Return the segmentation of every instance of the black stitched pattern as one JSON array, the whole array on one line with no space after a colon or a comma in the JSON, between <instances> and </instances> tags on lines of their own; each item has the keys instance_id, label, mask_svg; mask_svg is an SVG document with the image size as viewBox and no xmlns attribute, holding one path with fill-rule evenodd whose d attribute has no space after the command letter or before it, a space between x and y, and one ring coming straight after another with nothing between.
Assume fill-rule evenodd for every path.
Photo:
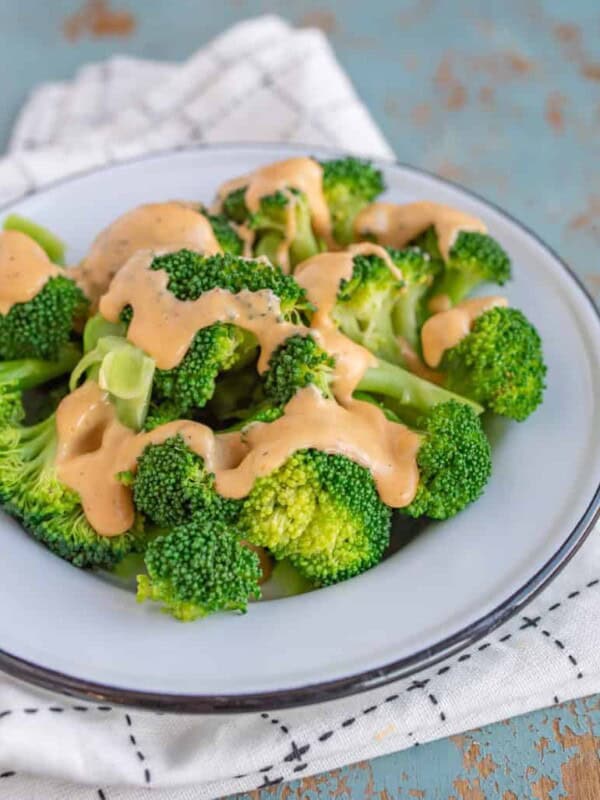
<instances>
[{"instance_id":1,"label":"black stitched pattern","mask_svg":"<svg viewBox=\"0 0 600 800\"><path fill-rule=\"evenodd\" d=\"M476 652L482 652L492 646L492 642L487 641L477 646L476 651L464 653L456 657L454 664L446 664L436 670L436 675L440 676L448 673L459 664L470 660ZM552 634L546 629L537 628L542 616L532 617L522 616L518 631L533 628L537 629L548 638L552 638ZM334 736L336 732L355 723L357 718L353 717L343 720L336 728L325 731L317 737L316 742L324 743ZM361 711L361 716L372 714L385 704L394 702L400 698L401 694L392 694L383 699L379 704L370 705ZM404 691L409 692L427 687L432 678L411 679L411 684L405 687ZM427 696L430 703L438 712L440 721L445 722L446 718L444 711L440 709L438 697L433 692L429 692ZM513 637L513 633L507 633L497 639L498 643L506 642ZM559 649L565 651L565 645L560 639L553 639L555 646ZM573 654L567 652L567 658L572 665L577 666L578 662ZM560 607L563 603L559 602L553 604L546 609L546 613L551 612ZM307 768L308 764L303 763L293 768L292 772L299 772ZM280 782L284 779L280 777L273 782L261 784L258 788L264 788ZM566 599L573 599L581 595L581 589L568 594ZM600 583L600 578L591 581L586 584L586 588L592 588ZM293 760L292 754L296 745L292 742L293 751L282 760L288 762ZM302 748L297 748L297 752L302 754L309 749L309 745ZM269 713L263 712L260 716L264 719L269 719ZM553 699L555 704L560 703L559 698L555 695ZM413 739L414 733L410 731L407 735L409 739ZM419 741L413 741L413 746L419 746ZM577 678L583 677L582 673L578 672ZM274 769L276 765L271 765L268 771ZM246 774L234 777L249 777Z\"/></svg>"},{"instance_id":2,"label":"black stitched pattern","mask_svg":"<svg viewBox=\"0 0 600 800\"><path fill-rule=\"evenodd\" d=\"M129 741L134 749L137 758L139 762L145 762L147 759L139 747L135 736L132 731L133 726L132 717L126 712L125 717L126 724L129 732L128 735ZM144 780L147 785L151 785L151 773L147 766L144 770Z\"/></svg>"}]
</instances>

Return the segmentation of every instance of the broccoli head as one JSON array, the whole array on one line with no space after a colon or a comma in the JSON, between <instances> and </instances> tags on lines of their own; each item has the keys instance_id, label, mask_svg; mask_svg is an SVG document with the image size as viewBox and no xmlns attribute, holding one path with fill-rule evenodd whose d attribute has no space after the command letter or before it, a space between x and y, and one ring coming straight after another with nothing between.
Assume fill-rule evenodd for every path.
<instances>
[{"instance_id":1,"label":"broccoli head","mask_svg":"<svg viewBox=\"0 0 600 800\"><path fill-rule=\"evenodd\" d=\"M231 192L223 199L222 212L224 217L238 224L244 223L255 232L254 255L259 256L266 256L272 264L277 264L279 259L279 249L287 235L289 228L289 214L294 215L293 224L294 236L289 245L289 264L292 268L297 264L318 252L321 248L320 243L314 233L312 226L311 211L305 194L293 187L266 195L260 199L258 211L249 212L245 202L246 186Z\"/></svg>"},{"instance_id":2,"label":"broccoli head","mask_svg":"<svg viewBox=\"0 0 600 800\"><path fill-rule=\"evenodd\" d=\"M78 495L58 479L55 463L57 436L54 415L32 427L13 422L0 426L0 497L8 513L20 520L24 527L55 554L79 567L110 568L136 547L136 535L129 532L120 536L108 537L97 534L89 524L83 512Z\"/></svg>"},{"instance_id":3,"label":"broccoli head","mask_svg":"<svg viewBox=\"0 0 600 800\"><path fill-rule=\"evenodd\" d=\"M227 217L223 214L211 214L205 211L202 211L210 223L219 245L223 252L235 256L241 256L243 252L243 241Z\"/></svg>"},{"instance_id":4,"label":"broccoli head","mask_svg":"<svg viewBox=\"0 0 600 800\"><path fill-rule=\"evenodd\" d=\"M490 446L479 419L471 407L455 401L449 401L434 407L428 414L418 418L416 427L422 439L417 455L420 477L416 496L408 506L400 509L401 513L413 517L427 517L443 520L455 515L481 495L491 473L491 457Z\"/></svg>"},{"instance_id":5,"label":"broccoli head","mask_svg":"<svg viewBox=\"0 0 600 800\"><path fill-rule=\"evenodd\" d=\"M426 306L426 301L435 278L439 272L439 263L426 252L416 247L411 247L401 250L387 249L395 265L401 271L403 282L402 290L398 295L393 312L393 324L396 335L402 337L411 347L417 353L420 346L419 330L428 313Z\"/></svg>"},{"instance_id":6,"label":"broccoli head","mask_svg":"<svg viewBox=\"0 0 600 800\"><path fill-rule=\"evenodd\" d=\"M21 359L0 362L0 425L12 421L19 422L24 416L24 393L28 390L43 386L56 378L68 373L74 368L80 357L80 352L74 344L67 344L60 351L55 361L45 361L37 359Z\"/></svg>"},{"instance_id":7,"label":"broccoli head","mask_svg":"<svg viewBox=\"0 0 600 800\"><path fill-rule=\"evenodd\" d=\"M541 338L537 331L521 311L506 307L495 307L477 317L469 334L459 344L445 352L441 366L446 375L446 386L451 390L463 394L497 414L521 421L527 418L542 402L545 385L546 368L543 357Z\"/></svg>"},{"instance_id":8,"label":"broccoli head","mask_svg":"<svg viewBox=\"0 0 600 800\"><path fill-rule=\"evenodd\" d=\"M355 239L354 230L354 220L361 209L374 200L385 190L385 184L381 171L368 162L354 157L347 157L323 162L323 191L331 214L333 235L337 243L343 246L347 245Z\"/></svg>"},{"instance_id":9,"label":"broccoli head","mask_svg":"<svg viewBox=\"0 0 600 800\"><path fill-rule=\"evenodd\" d=\"M145 553L145 563L148 574L138 576L138 602L149 600L161 603L164 611L183 621L190 621L220 611L246 611L249 598L259 598L262 572L258 555L240 541L236 531L222 522L195 516L189 521L174 528L167 534L158 536L149 543Z\"/></svg>"},{"instance_id":10,"label":"broccoli head","mask_svg":"<svg viewBox=\"0 0 600 800\"><path fill-rule=\"evenodd\" d=\"M460 231L450 250L447 263L443 263L438 249L434 230L430 229L415 242L428 252L433 260L443 268L433 290L434 294L448 296L452 304L458 303L480 285L486 283L504 284L511 278L511 265L510 258L497 241L488 234L472 231Z\"/></svg>"},{"instance_id":11,"label":"broccoli head","mask_svg":"<svg viewBox=\"0 0 600 800\"><path fill-rule=\"evenodd\" d=\"M279 468L267 476L258 478L243 505L238 525L242 536L254 545L267 548L278 560L286 558L309 580L319 585L331 584L355 576L380 562L389 541L391 511L380 499L370 471L343 456L328 454L312 449L298 451Z\"/></svg>"},{"instance_id":12,"label":"broccoli head","mask_svg":"<svg viewBox=\"0 0 600 800\"><path fill-rule=\"evenodd\" d=\"M33 358L48 360L58 359L61 349L71 338L78 323L84 319L87 312L88 302L84 295L75 282L65 275L59 275L50 278L34 298L29 301L13 305L6 315L0 315L0 359L10 359Z\"/></svg>"},{"instance_id":13,"label":"broccoli head","mask_svg":"<svg viewBox=\"0 0 600 800\"><path fill-rule=\"evenodd\" d=\"M238 224L242 224L247 222L250 213L246 205L245 196L247 187L244 186L232 191L223 198L222 207L222 212L226 218Z\"/></svg>"},{"instance_id":14,"label":"broccoli head","mask_svg":"<svg viewBox=\"0 0 600 800\"><path fill-rule=\"evenodd\" d=\"M402 294L402 282L393 274L385 260L376 255L355 255L353 259L353 271L350 279L341 281L332 317L344 334L378 356L393 361L398 360L398 346L392 320L394 308Z\"/></svg>"},{"instance_id":15,"label":"broccoli head","mask_svg":"<svg viewBox=\"0 0 600 800\"><path fill-rule=\"evenodd\" d=\"M325 397L331 397L331 383L333 375L334 359L320 347L310 335L304 336L297 334L284 341L273 353L269 361L267 370L263 377L264 381L264 392L267 398L275 404L283 406L292 398L297 391L309 385L315 385Z\"/></svg>"},{"instance_id":16,"label":"broccoli head","mask_svg":"<svg viewBox=\"0 0 600 800\"><path fill-rule=\"evenodd\" d=\"M217 493L213 474L207 471L202 457L191 450L180 435L176 435L159 444L148 445L138 459L136 472L133 478L133 494L135 506L160 527L171 527L187 521L193 516L199 514L205 519L214 519L228 523L235 521L240 509L240 501L224 498Z\"/></svg>"},{"instance_id":17,"label":"broccoli head","mask_svg":"<svg viewBox=\"0 0 600 800\"><path fill-rule=\"evenodd\" d=\"M152 396L154 401L165 408L170 406L176 417L189 416L193 409L203 408L214 395L217 378L222 374L245 363L246 357L256 351L256 341L252 335L238 327L225 323L216 323L208 327L200 329L195 335L185 356L176 367L166 370L156 369L154 376Z\"/></svg>"},{"instance_id":18,"label":"broccoli head","mask_svg":"<svg viewBox=\"0 0 600 800\"><path fill-rule=\"evenodd\" d=\"M279 299L282 316L286 321L298 323L304 321L311 307L306 298L305 293L291 276L284 275L280 269L263 262L226 255L206 257L187 249L156 257L150 267L155 270L165 270L169 277L167 288L180 300L196 300L204 293L217 288L225 289L235 294L244 290L253 291L270 290ZM253 360L256 354L256 339L252 334L233 324L218 322L197 332L184 358L175 368L164 370L156 369L153 382L152 401L155 407L167 404L176 417L190 416L194 409L202 409L214 394L217 379L232 370L239 369ZM121 317L127 324L131 320L132 310L129 306L123 310Z\"/></svg>"},{"instance_id":19,"label":"broccoli head","mask_svg":"<svg viewBox=\"0 0 600 800\"><path fill-rule=\"evenodd\" d=\"M311 211L306 196L294 188L284 192L278 192L261 198L258 211L250 216L248 224L256 233L255 252L257 256L264 255L274 264L278 263L279 248L286 237L288 226L288 215L294 214L293 224L294 236L289 245L289 264L292 269L295 265L319 252L321 248L312 228Z\"/></svg>"}]
</instances>

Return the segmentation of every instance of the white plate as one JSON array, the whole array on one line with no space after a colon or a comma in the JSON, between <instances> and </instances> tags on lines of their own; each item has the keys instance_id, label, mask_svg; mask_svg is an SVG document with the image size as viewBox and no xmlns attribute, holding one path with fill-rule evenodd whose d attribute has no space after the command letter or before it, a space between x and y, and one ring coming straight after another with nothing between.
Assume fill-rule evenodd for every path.
<instances>
[{"instance_id":1,"label":"white plate","mask_svg":"<svg viewBox=\"0 0 600 800\"><path fill-rule=\"evenodd\" d=\"M493 424L493 476L483 499L451 521L429 525L420 536L376 568L348 582L302 596L254 604L246 616L220 615L192 624L178 624L148 604L136 605L134 595L61 561L31 539L15 522L1 517L2 555L0 562L0 668L49 688L136 705L183 711L243 710L301 704L366 689L418 670L473 642L521 608L566 562L591 528L599 507L600 451L595 442L600 426L600 319L591 301L558 258L532 234L502 212L456 186L406 166L383 165L388 187L387 198L400 202L427 198L450 204L482 217L513 259L515 277L506 290L512 304L524 310L541 332L549 369L545 404L524 424ZM92 172L54 185L3 210L27 215L61 234L69 244L69 261L82 257L96 233L123 211L143 202L182 198L210 201L217 186L225 179L300 151L288 146L235 145L173 152Z\"/></svg>"}]
</instances>

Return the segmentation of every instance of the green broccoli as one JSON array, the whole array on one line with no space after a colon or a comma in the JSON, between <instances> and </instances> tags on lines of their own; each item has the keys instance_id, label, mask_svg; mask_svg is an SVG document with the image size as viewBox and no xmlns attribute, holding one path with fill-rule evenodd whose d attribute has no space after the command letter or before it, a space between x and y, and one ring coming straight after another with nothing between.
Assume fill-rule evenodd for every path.
<instances>
[{"instance_id":1,"label":"green broccoli","mask_svg":"<svg viewBox=\"0 0 600 800\"><path fill-rule=\"evenodd\" d=\"M417 354L420 349L420 328L428 314L426 303L431 287L439 271L439 263L426 252L415 247L400 250L387 249L395 265L401 271L403 282L402 290L398 296L393 311L393 325L395 334L403 338Z\"/></svg>"},{"instance_id":2,"label":"green broccoli","mask_svg":"<svg viewBox=\"0 0 600 800\"><path fill-rule=\"evenodd\" d=\"M511 265L510 258L497 241L487 234L470 231L460 231L450 250L447 263L444 263L440 254L434 229L430 228L414 242L428 253L441 270L431 294L448 296L453 305L459 302L472 292L475 288L484 283L492 283L503 285L511 278Z\"/></svg>"},{"instance_id":3,"label":"green broccoli","mask_svg":"<svg viewBox=\"0 0 600 800\"><path fill-rule=\"evenodd\" d=\"M224 214L211 214L203 209L202 212L210 222L212 228L216 238L223 252L235 256L241 256L243 253L244 244L242 239Z\"/></svg>"},{"instance_id":4,"label":"green broccoli","mask_svg":"<svg viewBox=\"0 0 600 800\"><path fill-rule=\"evenodd\" d=\"M289 246L289 259L292 270L299 263L318 253L322 249L313 231L310 208L306 196L295 189L291 189L286 193L279 192L261 198L259 210L249 217L249 226L256 232L255 255L266 255L272 263L278 263L278 249L285 237L290 203L294 206L291 212L294 216L295 235Z\"/></svg>"},{"instance_id":5,"label":"green broccoli","mask_svg":"<svg viewBox=\"0 0 600 800\"><path fill-rule=\"evenodd\" d=\"M174 528L168 533L150 541L145 553L146 575L138 575L138 602L149 600L161 603L165 612L182 621L189 621L220 611L231 610L245 612L249 598L260 598L260 581L262 573L258 554L241 543L236 531L222 522L195 516L189 521Z\"/></svg>"},{"instance_id":6,"label":"green broccoli","mask_svg":"<svg viewBox=\"0 0 600 800\"><path fill-rule=\"evenodd\" d=\"M280 191L261 197L258 210L252 214L245 205L245 188L235 190L225 197L223 203L223 215L234 222L247 224L255 233L254 254L258 256L266 256L272 264L277 264L279 248L286 236L291 203L294 216L295 235L289 247L289 256L291 268L323 249L313 231L311 213L306 196L295 188L290 187L286 192Z\"/></svg>"},{"instance_id":7,"label":"green broccoli","mask_svg":"<svg viewBox=\"0 0 600 800\"><path fill-rule=\"evenodd\" d=\"M232 191L223 198L222 207L222 212L226 218L238 224L243 224L247 222L249 215L249 211L246 205L245 196L247 187L244 186Z\"/></svg>"},{"instance_id":8,"label":"green broccoli","mask_svg":"<svg viewBox=\"0 0 600 800\"><path fill-rule=\"evenodd\" d=\"M463 394L497 414L521 421L527 418L542 402L545 385L546 368L543 356L541 339L536 329L520 310L506 307L495 307L477 317L469 334L457 345L447 351L442 358L441 367L446 376L446 386L451 390Z\"/></svg>"},{"instance_id":9,"label":"green broccoli","mask_svg":"<svg viewBox=\"0 0 600 800\"><path fill-rule=\"evenodd\" d=\"M60 482L57 476L55 462L57 439L55 419L54 415L33 426L27 426L11 421L0 426L0 497L8 513L20 520L25 528L57 555L79 567L111 568L136 546L136 535L131 532L118 536L108 537L97 534L86 520L77 494Z\"/></svg>"},{"instance_id":10,"label":"green broccoli","mask_svg":"<svg viewBox=\"0 0 600 800\"><path fill-rule=\"evenodd\" d=\"M368 162L354 157L347 157L323 162L323 187L325 198L330 210L334 237L338 244L345 246L355 240L354 221L361 209L374 200L385 190L385 184L381 171Z\"/></svg>"},{"instance_id":11,"label":"green broccoli","mask_svg":"<svg viewBox=\"0 0 600 800\"><path fill-rule=\"evenodd\" d=\"M278 297L283 318L290 322L299 323L305 320L311 308L305 297L305 293L291 276L284 275L280 269L265 263L227 255L205 257L188 249L154 258L151 268L157 270L164 269L169 275L168 289L180 300L194 300L212 289L221 288L232 292L270 290ZM252 334L232 324L218 322L197 332L185 356L176 367L166 370L156 369L153 380L152 401L159 406L168 401L177 417L188 416L196 409L203 408L214 393L217 378L231 370L240 368L252 361L256 354L256 340ZM126 324L131 320L132 309L128 307L120 314Z\"/></svg>"},{"instance_id":12,"label":"green broccoli","mask_svg":"<svg viewBox=\"0 0 600 800\"><path fill-rule=\"evenodd\" d=\"M266 548L279 560L285 558L306 578L318 585L332 584L354 576L376 565L382 558L389 541L391 511L379 498L372 476L369 471L345 457L311 449L296 452L281 467L265 477L258 478L243 505L238 525L243 538L257 546Z\"/></svg>"},{"instance_id":13,"label":"green broccoli","mask_svg":"<svg viewBox=\"0 0 600 800\"><path fill-rule=\"evenodd\" d=\"M0 315L0 358L7 359L34 358L48 360L58 359L61 349L71 338L78 323L84 319L87 312L88 302L76 283L64 274L50 278L36 296L30 301L13 305L6 315Z\"/></svg>"},{"instance_id":14,"label":"green broccoli","mask_svg":"<svg viewBox=\"0 0 600 800\"><path fill-rule=\"evenodd\" d=\"M394 308L402 294L402 282L396 278L385 261L377 255L356 255L353 259L353 272L350 280L341 280L336 303L331 316L345 335L383 358L394 361L398 359L398 346L392 320Z\"/></svg>"},{"instance_id":15,"label":"green broccoli","mask_svg":"<svg viewBox=\"0 0 600 800\"><path fill-rule=\"evenodd\" d=\"M452 400L436 406L427 414L418 419L416 429L422 438L417 457L420 476L416 495L411 504L399 510L404 514L416 518L424 516L442 520L454 516L466 506L479 498L491 474L491 455L490 446L477 415L469 406Z\"/></svg>"},{"instance_id":16,"label":"green broccoli","mask_svg":"<svg viewBox=\"0 0 600 800\"><path fill-rule=\"evenodd\" d=\"M442 519L452 516L481 494L490 474L490 448L478 417L483 408L397 366L380 362L367 370L355 393L356 399L376 403L391 421L404 423L417 430L424 438L417 457L421 475L417 496L404 513L414 516L426 516ZM292 398L295 391L311 383L326 394L331 370L319 362L314 342L299 337L286 354L287 342L273 355L265 381L275 408L279 408Z\"/></svg>"},{"instance_id":17,"label":"green broccoli","mask_svg":"<svg viewBox=\"0 0 600 800\"><path fill-rule=\"evenodd\" d=\"M265 397L275 405L285 405L299 389L311 384L316 386L325 397L332 396L331 381L334 374L332 357L318 346L312 337L293 336L286 340L272 354L267 370L262 377ZM393 411L399 407L403 408L403 416L407 417L412 412L414 420L439 404L452 400L471 406L477 415L483 411L482 407L477 403L421 378L399 366L379 359L376 365L368 368L355 390L372 394Z\"/></svg>"},{"instance_id":18,"label":"green broccoli","mask_svg":"<svg viewBox=\"0 0 600 800\"><path fill-rule=\"evenodd\" d=\"M331 385L335 360L320 347L310 335L304 336L297 334L285 340L272 354L264 378L264 394L269 400L278 405L284 406L298 390L314 384L325 397L332 397Z\"/></svg>"},{"instance_id":19,"label":"green broccoli","mask_svg":"<svg viewBox=\"0 0 600 800\"><path fill-rule=\"evenodd\" d=\"M72 344L66 344L59 353L56 361L45 361L34 359L22 359L0 362L0 425L12 421L18 422L24 417L23 400L23 393L27 390L39 387L71 371L77 363L81 354L77 347Z\"/></svg>"},{"instance_id":20,"label":"green broccoli","mask_svg":"<svg viewBox=\"0 0 600 800\"><path fill-rule=\"evenodd\" d=\"M162 443L148 445L138 459L136 471L132 478L134 505L160 527L171 527L185 522L195 515L229 523L234 521L239 514L240 502L222 497L217 493L213 474L206 470L203 458L189 449L181 436L175 435Z\"/></svg>"}]
</instances>

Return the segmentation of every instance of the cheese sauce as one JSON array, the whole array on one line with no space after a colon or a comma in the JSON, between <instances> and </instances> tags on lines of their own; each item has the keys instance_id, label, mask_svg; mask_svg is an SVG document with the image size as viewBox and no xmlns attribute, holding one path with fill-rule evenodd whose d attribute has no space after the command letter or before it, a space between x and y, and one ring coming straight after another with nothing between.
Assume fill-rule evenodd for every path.
<instances>
[{"instance_id":1,"label":"cheese sauce","mask_svg":"<svg viewBox=\"0 0 600 800\"><path fill-rule=\"evenodd\" d=\"M219 254L221 250L209 221L189 204L174 201L143 205L123 214L97 236L84 260L73 271L74 276L88 297L95 303L106 292L113 277L133 254L141 249L171 246L171 249L186 248L208 255Z\"/></svg>"},{"instance_id":2,"label":"cheese sauce","mask_svg":"<svg viewBox=\"0 0 600 800\"><path fill-rule=\"evenodd\" d=\"M364 208L357 216L355 222L355 231L358 236L373 235L380 244L396 248L403 248L417 236L431 226L435 228L438 239L438 245L442 256L446 261L459 231L477 231L485 233L487 229L482 221L464 212L445 205L428 201L421 201L402 205L385 202L375 202Z\"/></svg>"},{"instance_id":3,"label":"cheese sauce","mask_svg":"<svg viewBox=\"0 0 600 800\"><path fill-rule=\"evenodd\" d=\"M0 314L6 315L15 304L24 303L31 300L39 293L50 278L63 274L63 270L51 262L43 248L27 235L18 231L9 230L0 232Z\"/></svg>"}]
</instances>

